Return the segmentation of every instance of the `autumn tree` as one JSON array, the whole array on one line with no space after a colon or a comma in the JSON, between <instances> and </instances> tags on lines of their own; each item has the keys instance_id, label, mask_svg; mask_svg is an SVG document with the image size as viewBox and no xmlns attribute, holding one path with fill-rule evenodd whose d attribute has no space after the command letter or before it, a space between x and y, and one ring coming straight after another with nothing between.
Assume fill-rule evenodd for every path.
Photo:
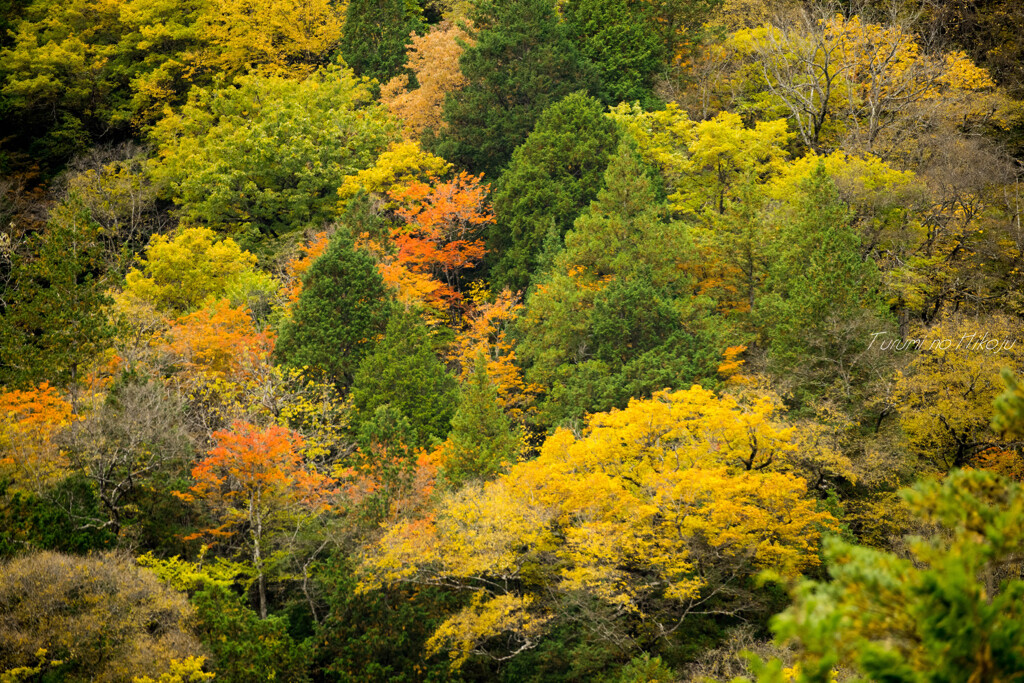
<instances>
[{"instance_id":1,"label":"autumn tree","mask_svg":"<svg viewBox=\"0 0 1024 683\"><path fill-rule=\"evenodd\" d=\"M463 44L470 41L469 35L456 23L445 21L433 26L424 35L413 35L407 52L408 68L415 77L414 83L407 74L399 74L381 86L381 100L396 117L404 122L407 133L414 138L419 138L425 134L439 133L443 126L443 109L447 94L459 91L466 83L460 68L460 60L463 50Z\"/></svg>"},{"instance_id":2,"label":"autumn tree","mask_svg":"<svg viewBox=\"0 0 1024 683\"><path fill-rule=\"evenodd\" d=\"M223 74L239 76L255 68L299 79L327 64L342 40L344 21L342 9L330 0L312 0L305 2L290 0L274 0L270 2L259 2L255 0L212 0L202 4L194 25L196 34L202 46L185 52L182 59L191 71L206 75Z\"/></svg>"},{"instance_id":3,"label":"autumn tree","mask_svg":"<svg viewBox=\"0 0 1024 683\"><path fill-rule=\"evenodd\" d=\"M181 495L190 500L197 500L209 508L218 525L196 534L244 548L256 578L261 619L267 616L267 577L280 567L282 547L292 534L330 509L335 485L330 478L317 472L303 461L301 437L284 428L273 426L261 429L249 423L237 422L230 429L213 433L215 445L192 471L193 484L188 493Z\"/></svg>"},{"instance_id":4,"label":"autumn tree","mask_svg":"<svg viewBox=\"0 0 1024 683\"><path fill-rule=\"evenodd\" d=\"M388 291L371 258L366 252L356 249L352 238L343 227L334 233L324 254L314 261L303 279L303 288L289 318L282 323L275 353L284 365L297 368L315 368L340 387L349 387L361 360L370 348L376 336L384 330L390 308Z\"/></svg>"},{"instance_id":5,"label":"autumn tree","mask_svg":"<svg viewBox=\"0 0 1024 683\"><path fill-rule=\"evenodd\" d=\"M161 162L153 170L154 179L166 185L168 195L179 205L185 220L238 233L250 232L275 234L308 227L318 228L337 214L334 196L344 177L369 166L396 134L396 126L381 105L373 104L370 86L342 67L329 67L300 80L271 75L256 74L238 77L229 87L193 90L180 112L164 117L151 133L161 152Z\"/></svg>"},{"instance_id":6,"label":"autumn tree","mask_svg":"<svg viewBox=\"0 0 1024 683\"><path fill-rule=\"evenodd\" d=\"M36 387L0 392L0 445L4 454L0 461L4 479L13 482L17 488L28 491L41 491L58 481L69 473L70 464L65 453L61 451L57 436L76 419L72 404L54 387L45 381Z\"/></svg>"},{"instance_id":7,"label":"autumn tree","mask_svg":"<svg viewBox=\"0 0 1024 683\"><path fill-rule=\"evenodd\" d=\"M498 175L508 162L514 150L527 136L543 110L569 93L590 87L592 78L574 46L567 38L551 0L516 0L512 2L486 0L474 6L469 16L473 27L468 34L473 43L465 49L460 59L460 66L467 85L456 95L451 92L445 100L444 119L447 124L436 146L437 153L454 163L490 178Z\"/></svg>"},{"instance_id":8,"label":"autumn tree","mask_svg":"<svg viewBox=\"0 0 1024 683\"><path fill-rule=\"evenodd\" d=\"M414 182L427 183L447 176L452 169L452 165L443 159L424 150L417 141L394 141L387 149L379 155L373 165L345 178L338 190L339 203L344 206L361 191L369 194L375 205L379 205L382 210L392 210L398 206L391 195L400 194Z\"/></svg>"},{"instance_id":9,"label":"autumn tree","mask_svg":"<svg viewBox=\"0 0 1024 683\"><path fill-rule=\"evenodd\" d=\"M985 465L988 456L995 456L996 461L1008 456L1013 460L1014 437L1004 442L989 428L993 402L1005 388L999 378L1002 367L1018 367L1020 323L1015 318L999 315L972 318L960 315L944 318L929 329L917 329L903 341L889 335L879 335L875 341L876 346L887 346L889 353L899 353L898 348L910 356L909 363L897 380L894 400L909 447L929 468L944 472L954 468Z\"/></svg>"},{"instance_id":10,"label":"autumn tree","mask_svg":"<svg viewBox=\"0 0 1024 683\"><path fill-rule=\"evenodd\" d=\"M460 367L459 382L465 386L474 376L478 357L482 356L485 360L487 373L496 390L498 400L503 410L513 423L521 425L527 422L534 413L536 396L541 390L540 386L526 382L519 364L512 331L524 308L521 296L506 289L492 297L486 289L479 289L471 293L471 307L464 319L464 329L457 334L449 361Z\"/></svg>"},{"instance_id":11,"label":"autumn tree","mask_svg":"<svg viewBox=\"0 0 1024 683\"><path fill-rule=\"evenodd\" d=\"M44 675L67 680L126 681L145 673L157 675L170 669L172 660L201 655L202 647L193 634L194 612L184 595L163 585L152 573L138 567L124 554L106 553L82 557L49 552L31 554L0 564L0 670L5 671L34 664L41 649L53 668Z\"/></svg>"},{"instance_id":12,"label":"autumn tree","mask_svg":"<svg viewBox=\"0 0 1024 683\"><path fill-rule=\"evenodd\" d=\"M349 0L347 7L344 34L341 41L340 50L346 64L359 76L375 79L382 84L399 74L406 62L405 50L411 34L421 30L422 22L418 6L406 3L401 0Z\"/></svg>"},{"instance_id":13,"label":"autumn tree","mask_svg":"<svg viewBox=\"0 0 1024 683\"><path fill-rule=\"evenodd\" d=\"M256 268L257 257L241 248L231 237L219 239L213 231L207 228L187 228L172 236L156 234L150 240L143 257L138 258L138 267L130 270L125 277L125 293L151 306L160 312L174 317L195 311L201 306L223 298L232 299L240 303L248 303L251 299L270 296L277 288L270 277Z\"/></svg>"},{"instance_id":14,"label":"autumn tree","mask_svg":"<svg viewBox=\"0 0 1024 683\"><path fill-rule=\"evenodd\" d=\"M574 626L592 629L593 637L628 650L642 646L642 632L650 628L652 637L671 639L687 618L705 609L708 594L743 609L751 597L725 586L768 566L787 577L816 564L821 525L830 525L830 515L816 511L803 480L775 470L785 468L783 453L794 449L792 431L758 423L756 440L768 448L747 468L754 436L736 406L696 387L689 391L663 393L648 401L632 401L626 410L594 415L580 437L561 429L548 438L538 458L517 464L497 480L446 495L432 518L394 524L370 556L363 588L395 583L473 587L469 604L438 627L427 644L428 653L447 652L455 669L475 654L508 659L535 647L568 616L558 606L572 605L587 615Z\"/></svg>"},{"instance_id":15,"label":"autumn tree","mask_svg":"<svg viewBox=\"0 0 1024 683\"><path fill-rule=\"evenodd\" d=\"M439 284L427 298L443 302L447 308L453 307L462 299L463 273L477 265L485 254L483 233L495 220L487 201L488 185L482 183L482 177L461 173L451 181L441 182L434 179L432 183L412 182L406 187L389 195L399 205L395 212L403 224L392 230L392 242L395 249L394 266L417 275L428 275Z\"/></svg>"},{"instance_id":16,"label":"autumn tree","mask_svg":"<svg viewBox=\"0 0 1024 683\"><path fill-rule=\"evenodd\" d=\"M516 150L494 193L494 206L498 219L490 231L488 247L496 259L490 275L495 285L525 291L538 267L538 258L549 232L553 232L560 242L576 218L596 196L601 186L608 159L618 142L619 134L614 123L604 116L603 109L597 101L579 92L567 96L544 110L526 141Z\"/></svg>"},{"instance_id":17,"label":"autumn tree","mask_svg":"<svg viewBox=\"0 0 1024 683\"><path fill-rule=\"evenodd\" d=\"M427 446L432 438L442 438L447 434L456 403L455 380L446 370L435 353L433 341L425 325L415 312L397 308L392 312L382 339L360 364L353 383L352 398L361 422L370 419L380 407L388 405L397 410L408 420L414 437L411 446Z\"/></svg>"},{"instance_id":18,"label":"autumn tree","mask_svg":"<svg viewBox=\"0 0 1024 683\"><path fill-rule=\"evenodd\" d=\"M983 125L1000 106L993 98L991 78L963 53L932 54L922 50L912 31L901 26L866 23L859 16L827 15L827 10L819 8L790 23L767 24L755 29L738 31L733 38L741 51L754 57L751 67L757 82L750 90L769 95L780 106L774 112L787 112L804 145L814 150L851 149L879 154L885 158L914 153L914 141L925 131L920 126L922 119L953 133L961 127Z\"/></svg>"}]
</instances>

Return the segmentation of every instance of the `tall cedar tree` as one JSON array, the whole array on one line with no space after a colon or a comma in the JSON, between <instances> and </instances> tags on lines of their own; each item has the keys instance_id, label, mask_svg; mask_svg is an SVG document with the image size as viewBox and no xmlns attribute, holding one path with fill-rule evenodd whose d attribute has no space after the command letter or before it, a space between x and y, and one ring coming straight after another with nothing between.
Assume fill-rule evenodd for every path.
<instances>
[{"instance_id":1,"label":"tall cedar tree","mask_svg":"<svg viewBox=\"0 0 1024 683\"><path fill-rule=\"evenodd\" d=\"M881 330L886 308L879 292L879 272L871 256L862 256L861 240L852 225L849 207L841 198L823 163L819 163L812 174L801 186L802 193L796 198L793 217L780 230L769 270L768 293L760 312L771 347L772 356L779 369L817 364L829 367L844 359L837 355L856 355L868 344L871 332ZM866 318L869 331L856 332L853 339L835 339L834 348L822 350L822 343L850 324Z\"/></svg>"},{"instance_id":2,"label":"tall cedar tree","mask_svg":"<svg viewBox=\"0 0 1024 683\"><path fill-rule=\"evenodd\" d=\"M557 246L576 218L596 196L601 187L609 156L618 144L619 132L615 124L605 115L601 103L578 91L566 97L545 110L527 139L514 153L510 164L501 179L493 201L499 221L491 228L488 247L490 253L499 255L492 273L492 279L497 288L526 289L538 268L538 258L549 231L557 231Z\"/></svg>"},{"instance_id":3,"label":"tall cedar tree","mask_svg":"<svg viewBox=\"0 0 1024 683\"><path fill-rule=\"evenodd\" d=\"M570 0L565 6L563 13L568 33L583 57L593 63L601 83L596 95L607 105L638 101L647 104L653 102L652 90L655 76L662 66L666 49L658 34L657 25L639 3L631 3L626 0Z\"/></svg>"},{"instance_id":4,"label":"tall cedar tree","mask_svg":"<svg viewBox=\"0 0 1024 683\"><path fill-rule=\"evenodd\" d=\"M444 478L455 487L467 481L489 479L498 474L503 466L514 461L521 443L499 403L497 389L489 377L485 360L482 353L476 357L473 374L461 389L459 408L452 420L448 457L444 465Z\"/></svg>"},{"instance_id":5,"label":"tall cedar tree","mask_svg":"<svg viewBox=\"0 0 1024 683\"><path fill-rule=\"evenodd\" d=\"M410 40L410 33L422 31L423 23L419 14L408 12L408 3L403 0L350 0L347 11L344 32L340 47L341 53L347 64L359 76L377 79L381 83L385 83L402 72L406 61L406 47Z\"/></svg>"},{"instance_id":6,"label":"tall cedar tree","mask_svg":"<svg viewBox=\"0 0 1024 683\"><path fill-rule=\"evenodd\" d=\"M367 420L374 416L378 408L389 404L400 411L408 420L415 437L415 446L427 446L434 437L443 438L447 435L457 400L455 379L448 374L435 353L428 329L416 313L396 307L387 324L384 338L360 364L352 389L352 396L361 421Z\"/></svg>"},{"instance_id":7,"label":"tall cedar tree","mask_svg":"<svg viewBox=\"0 0 1024 683\"><path fill-rule=\"evenodd\" d=\"M509 161L515 148L525 140L540 115L547 107L575 90L591 90L596 82L592 68L579 55L559 19L553 0L482 0L470 13L474 28L469 33L475 43L465 48L460 60L461 71L468 83L460 92L447 94L443 117L449 125L435 146L439 155L475 173L483 172L487 178L495 178Z\"/></svg>"},{"instance_id":8,"label":"tall cedar tree","mask_svg":"<svg viewBox=\"0 0 1024 683\"><path fill-rule=\"evenodd\" d=\"M304 279L303 289L293 310L291 319L283 323L275 352L283 364L296 368L309 367L318 369L341 389L351 385L357 368L376 337L384 330L390 310L390 296L371 256L364 251L356 249L351 234L344 227L333 235L325 253L312 264Z\"/></svg>"},{"instance_id":9,"label":"tall cedar tree","mask_svg":"<svg viewBox=\"0 0 1024 683\"><path fill-rule=\"evenodd\" d=\"M521 356L528 365L527 379L550 389L541 410L541 418L547 425L580 418L586 413L626 406L630 397L647 396L660 388L685 386L715 374L720 347L715 330L703 310L705 301L694 297L692 278L685 267L694 252L685 225L667 220L667 204L659 201L645 168L630 141L622 141L604 176L606 186L565 237L565 250L555 258L554 266L528 298L526 315L519 327Z\"/></svg>"},{"instance_id":10,"label":"tall cedar tree","mask_svg":"<svg viewBox=\"0 0 1024 683\"><path fill-rule=\"evenodd\" d=\"M16 283L11 298L0 303L0 386L21 386L47 380L61 382L76 381L80 367L94 358L112 331L102 307L110 301L105 295L106 275L99 226L80 202L73 197L54 211L43 232L33 240L32 259L22 264L12 258L7 275Z\"/></svg>"}]
</instances>

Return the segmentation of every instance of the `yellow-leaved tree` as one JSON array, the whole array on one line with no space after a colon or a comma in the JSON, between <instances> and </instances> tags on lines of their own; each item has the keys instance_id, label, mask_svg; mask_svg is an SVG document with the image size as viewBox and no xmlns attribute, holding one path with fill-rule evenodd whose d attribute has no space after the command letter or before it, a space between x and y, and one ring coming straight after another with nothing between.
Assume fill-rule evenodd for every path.
<instances>
[{"instance_id":1,"label":"yellow-leaved tree","mask_svg":"<svg viewBox=\"0 0 1024 683\"><path fill-rule=\"evenodd\" d=\"M476 653L503 660L536 646L550 626L575 618L597 638L628 650L644 637L668 636L679 628L687 616L712 610L738 613L752 606L744 581L765 568L789 577L817 564L820 532L834 521L829 513L819 511L803 479L787 471L800 448L797 432L777 419L778 403L766 396L745 401L693 386L690 390L659 393L649 400L632 400L626 409L593 415L581 436L561 429L548 438L537 459L517 464L498 479L480 486L468 486L441 499L434 516L393 525L366 558L364 588L403 583L449 586L470 590L474 596L465 608L440 625L426 645L431 652L448 652L455 669Z\"/></svg>"}]
</instances>

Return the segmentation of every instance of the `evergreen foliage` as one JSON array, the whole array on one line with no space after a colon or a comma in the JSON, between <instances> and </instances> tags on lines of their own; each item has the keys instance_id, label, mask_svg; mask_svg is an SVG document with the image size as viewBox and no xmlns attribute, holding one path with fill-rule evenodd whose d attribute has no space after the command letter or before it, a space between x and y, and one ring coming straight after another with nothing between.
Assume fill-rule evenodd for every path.
<instances>
[{"instance_id":1,"label":"evergreen foliage","mask_svg":"<svg viewBox=\"0 0 1024 683\"><path fill-rule=\"evenodd\" d=\"M390 405L401 412L410 424L416 446L427 446L433 438L442 439L448 432L457 399L455 381L438 359L427 327L415 312L396 307L389 318L383 338L362 361L355 376L352 392L354 404L362 421L374 414L380 406Z\"/></svg>"},{"instance_id":2,"label":"evergreen foliage","mask_svg":"<svg viewBox=\"0 0 1024 683\"><path fill-rule=\"evenodd\" d=\"M538 273L538 260L553 221L558 246L576 218L596 196L601 186L608 159L618 144L619 133L615 125L604 113L601 105L582 91L569 95L546 109L527 139L515 152L495 191L493 201L498 220L490 231L488 250L499 258L491 273L493 284L526 291L533 274Z\"/></svg>"},{"instance_id":3,"label":"evergreen foliage","mask_svg":"<svg viewBox=\"0 0 1024 683\"><path fill-rule=\"evenodd\" d=\"M386 325L390 311L390 296L370 256L355 247L353 239L342 227L333 235L325 253L314 262L304 279L304 286L290 318L283 322L275 351L281 362L290 367L315 369L342 388L350 386L360 363Z\"/></svg>"},{"instance_id":4,"label":"evergreen foliage","mask_svg":"<svg viewBox=\"0 0 1024 683\"><path fill-rule=\"evenodd\" d=\"M436 145L436 153L450 161L492 180L501 174L516 148L524 141L544 109L574 91L591 89L595 82L591 69L567 37L552 0L484 0L474 5L469 17L474 25L469 34L474 43L467 46L460 59L462 74L468 83L457 93L448 93L444 108L444 119L448 125Z\"/></svg>"},{"instance_id":5,"label":"evergreen foliage","mask_svg":"<svg viewBox=\"0 0 1024 683\"><path fill-rule=\"evenodd\" d=\"M504 466L514 461L521 447L521 438L512 427L499 404L497 390L487 373L486 362L481 354L475 360L473 374L461 389L458 409L452 419L450 439L443 468L443 476L451 484L457 487L468 481L491 479L499 473Z\"/></svg>"},{"instance_id":6,"label":"evergreen foliage","mask_svg":"<svg viewBox=\"0 0 1024 683\"><path fill-rule=\"evenodd\" d=\"M406 61L406 47L410 40L410 34L422 30L422 20L418 12L410 12L410 3L400 0L350 0L347 9L344 34L340 46L341 53L347 65L359 76L375 79L382 84L401 73Z\"/></svg>"}]
</instances>

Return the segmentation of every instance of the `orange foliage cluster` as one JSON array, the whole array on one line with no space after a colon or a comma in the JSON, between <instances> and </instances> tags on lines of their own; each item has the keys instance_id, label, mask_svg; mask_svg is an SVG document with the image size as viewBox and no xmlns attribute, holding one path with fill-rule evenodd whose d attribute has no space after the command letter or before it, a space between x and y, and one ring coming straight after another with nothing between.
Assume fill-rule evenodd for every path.
<instances>
[{"instance_id":1,"label":"orange foliage cluster","mask_svg":"<svg viewBox=\"0 0 1024 683\"><path fill-rule=\"evenodd\" d=\"M450 311L461 303L461 272L476 265L485 255L484 241L478 237L483 228L496 220L486 200L489 186L481 182L482 177L463 172L451 181L443 182L433 179L431 184L414 182L400 190L389 193L391 198L401 205L395 212L405 223L391 230L391 238L395 248L393 254L386 254L382 249L367 245L380 259L380 270L386 282L397 290L399 300L405 303L421 302L438 312Z\"/></svg>"},{"instance_id":2,"label":"orange foliage cluster","mask_svg":"<svg viewBox=\"0 0 1024 683\"><path fill-rule=\"evenodd\" d=\"M236 421L231 429L214 432L215 445L208 453L208 457L195 466L191 472L194 483L189 493L178 495L186 500L201 499L222 512L223 525L205 531L212 536L228 536L241 521L251 522L298 507L312 513L323 512L331 507L331 497L335 492L335 481L308 468L301 455L303 440L301 436L283 427L273 426L262 429L249 423ZM201 533L188 538L198 538Z\"/></svg>"},{"instance_id":3,"label":"orange foliage cluster","mask_svg":"<svg viewBox=\"0 0 1024 683\"><path fill-rule=\"evenodd\" d=\"M521 369L516 363L516 354L512 341L507 335L507 329L524 308L519 294L506 289L491 302L485 301L486 291L477 291L473 297L473 307L465 318L466 325L456 338L451 359L457 363L460 369L459 376L460 383L466 383L472 375L475 361L478 355L483 355L489 377L497 389L499 402L509 418L515 422L522 423L541 390L541 386L526 383Z\"/></svg>"},{"instance_id":4,"label":"orange foliage cluster","mask_svg":"<svg viewBox=\"0 0 1024 683\"><path fill-rule=\"evenodd\" d=\"M419 88L408 91L409 77L403 74L394 78L381 88L381 100L393 114L405 123L407 132L411 137L420 137L427 129L440 130L444 125L442 118L444 101L447 93L459 90L465 85L466 81L461 72L459 62L463 49L459 41L471 42L466 31L454 24L445 21L423 36L413 35L408 51L408 67L415 73Z\"/></svg>"},{"instance_id":5,"label":"orange foliage cluster","mask_svg":"<svg viewBox=\"0 0 1024 683\"><path fill-rule=\"evenodd\" d=\"M62 474L69 465L61 451L53 441L54 436L78 417L74 414L72 405L61 396L55 387L44 381L37 388L0 393L0 466L11 471L17 485L29 488L44 487Z\"/></svg>"},{"instance_id":6,"label":"orange foliage cluster","mask_svg":"<svg viewBox=\"0 0 1024 683\"><path fill-rule=\"evenodd\" d=\"M178 358L188 373L209 378L223 377L238 381L252 380L261 368L266 366L274 345L273 332L269 330L257 331L244 305L234 309L226 299L215 304L178 319L166 333L166 350Z\"/></svg>"}]
</instances>

